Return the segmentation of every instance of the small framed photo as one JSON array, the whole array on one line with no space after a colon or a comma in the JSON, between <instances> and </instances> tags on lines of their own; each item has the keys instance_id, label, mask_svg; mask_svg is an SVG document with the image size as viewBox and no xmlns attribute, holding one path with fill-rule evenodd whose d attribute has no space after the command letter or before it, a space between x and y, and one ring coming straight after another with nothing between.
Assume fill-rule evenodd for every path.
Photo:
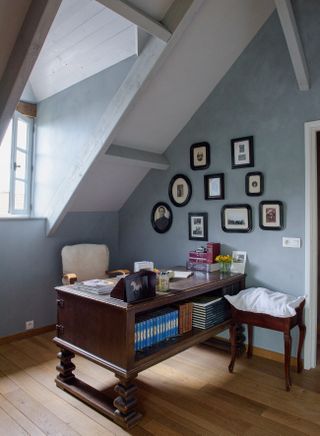
<instances>
[{"instance_id":1,"label":"small framed photo","mask_svg":"<svg viewBox=\"0 0 320 436\"><path fill-rule=\"evenodd\" d=\"M234 273L239 273L243 274L245 273L245 269L246 263L247 253L243 251L233 251L232 254L232 260L231 267L230 271Z\"/></svg>"},{"instance_id":2,"label":"small framed photo","mask_svg":"<svg viewBox=\"0 0 320 436\"><path fill-rule=\"evenodd\" d=\"M232 167L233 169L237 168L250 167L254 167L254 155L253 140L253 136L247 136L249 137L237 138L231 140L231 153Z\"/></svg>"},{"instance_id":3,"label":"small framed photo","mask_svg":"<svg viewBox=\"0 0 320 436\"><path fill-rule=\"evenodd\" d=\"M266 230L279 230L283 229L284 225L283 220L283 203L280 201L262 201L259 205L259 225L261 229Z\"/></svg>"},{"instance_id":4,"label":"small framed photo","mask_svg":"<svg viewBox=\"0 0 320 436\"><path fill-rule=\"evenodd\" d=\"M246 194L249 196L259 196L263 194L264 186L264 181L263 174L260 172L251 172L246 174L245 185Z\"/></svg>"},{"instance_id":5,"label":"small framed photo","mask_svg":"<svg viewBox=\"0 0 320 436\"><path fill-rule=\"evenodd\" d=\"M221 214L221 226L223 231L228 232L237 232L244 233L252 231L252 210L250 205L246 204L236 204L234 205L226 205L222 207Z\"/></svg>"},{"instance_id":6,"label":"small framed photo","mask_svg":"<svg viewBox=\"0 0 320 436\"><path fill-rule=\"evenodd\" d=\"M176 174L171 180L169 186L168 194L171 201L175 206L180 207L185 206L190 200L192 193L192 187L191 182L188 177L182 174Z\"/></svg>"},{"instance_id":7,"label":"small framed photo","mask_svg":"<svg viewBox=\"0 0 320 436\"><path fill-rule=\"evenodd\" d=\"M210 165L210 147L209 143L205 142L201 142L203 143L198 143L191 145L190 150L190 165L193 170L200 170L208 168Z\"/></svg>"},{"instance_id":8,"label":"small framed photo","mask_svg":"<svg viewBox=\"0 0 320 436\"><path fill-rule=\"evenodd\" d=\"M215 199L224 199L224 175L225 174L222 173L218 174L213 174L204 176L205 200Z\"/></svg>"},{"instance_id":9,"label":"small framed photo","mask_svg":"<svg viewBox=\"0 0 320 436\"><path fill-rule=\"evenodd\" d=\"M189 240L207 241L208 239L208 213L190 213L188 214L189 220Z\"/></svg>"},{"instance_id":10,"label":"small framed photo","mask_svg":"<svg viewBox=\"0 0 320 436\"><path fill-rule=\"evenodd\" d=\"M170 228L172 224L172 212L170 207L167 203L163 202L159 202L154 205L154 206L151 213L151 223L155 231L159 233L163 233L167 232Z\"/></svg>"}]
</instances>

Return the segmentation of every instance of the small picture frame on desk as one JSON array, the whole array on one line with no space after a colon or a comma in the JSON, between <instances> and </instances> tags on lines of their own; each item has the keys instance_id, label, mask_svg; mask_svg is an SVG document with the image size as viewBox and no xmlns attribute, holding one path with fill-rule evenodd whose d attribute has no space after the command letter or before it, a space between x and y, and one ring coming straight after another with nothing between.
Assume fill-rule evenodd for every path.
<instances>
[{"instance_id":1,"label":"small picture frame on desk","mask_svg":"<svg viewBox=\"0 0 320 436\"><path fill-rule=\"evenodd\" d=\"M121 279L115 287L111 292L110 297L117 298L128 303L135 303L153 298L156 296L156 273L151 271L145 270L140 270L142 271L128 275Z\"/></svg>"}]
</instances>

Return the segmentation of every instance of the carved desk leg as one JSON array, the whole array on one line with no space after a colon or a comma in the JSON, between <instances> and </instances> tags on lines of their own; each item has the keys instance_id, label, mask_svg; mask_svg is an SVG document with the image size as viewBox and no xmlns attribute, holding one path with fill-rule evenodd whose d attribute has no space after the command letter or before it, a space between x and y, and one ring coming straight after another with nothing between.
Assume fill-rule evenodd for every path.
<instances>
[{"instance_id":1,"label":"carved desk leg","mask_svg":"<svg viewBox=\"0 0 320 436\"><path fill-rule=\"evenodd\" d=\"M290 386L292 385L291 378L290 370L291 350L291 341L292 343L290 331L291 330L284 332L284 336L285 354L285 376L286 390L290 392Z\"/></svg>"},{"instance_id":2,"label":"carved desk leg","mask_svg":"<svg viewBox=\"0 0 320 436\"><path fill-rule=\"evenodd\" d=\"M230 333L231 351L231 360L228 368L230 373L234 372L233 371L235 361L237 353L236 333L237 325L236 323L232 322L231 323L229 329Z\"/></svg>"},{"instance_id":3,"label":"carved desk leg","mask_svg":"<svg viewBox=\"0 0 320 436\"><path fill-rule=\"evenodd\" d=\"M56 366L56 368L59 372L58 377L57 375L57 380L61 380L63 382L70 384L74 381L75 377L73 373L75 366L71 361L71 359L75 357L75 354L67 350L63 349L61 349L61 351L56 356L60 359L60 363Z\"/></svg>"},{"instance_id":4,"label":"carved desk leg","mask_svg":"<svg viewBox=\"0 0 320 436\"><path fill-rule=\"evenodd\" d=\"M116 409L114 413L116 422L120 425L126 427L130 427L142 418L142 414L136 411L137 401L136 395L137 390L137 386L133 383L134 377L128 379L118 376L119 382L114 389L118 395L114 400L113 404Z\"/></svg>"}]
</instances>

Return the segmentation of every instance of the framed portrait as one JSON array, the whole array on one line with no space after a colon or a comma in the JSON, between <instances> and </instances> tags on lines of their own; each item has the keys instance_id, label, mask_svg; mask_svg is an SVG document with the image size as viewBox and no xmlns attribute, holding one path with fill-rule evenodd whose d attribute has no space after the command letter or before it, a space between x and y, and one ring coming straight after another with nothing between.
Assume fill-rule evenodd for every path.
<instances>
[{"instance_id":1,"label":"framed portrait","mask_svg":"<svg viewBox=\"0 0 320 436\"><path fill-rule=\"evenodd\" d=\"M190 200L192 193L192 187L191 182L188 177L182 174L176 174L171 180L169 186L168 194L171 201L175 206L180 207L185 206Z\"/></svg>"},{"instance_id":2,"label":"framed portrait","mask_svg":"<svg viewBox=\"0 0 320 436\"><path fill-rule=\"evenodd\" d=\"M264 181L263 174L260 172L251 172L246 174L245 185L246 194L249 196L258 196L262 195L264 188Z\"/></svg>"},{"instance_id":3,"label":"framed portrait","mask_svg":"<svg viewBox=\"0 0 320 436\"><path fill-rule=\"evenodd\" d=\"M213 174L204 176L205 200L215 199L224 199L224 175L225 174L222 173L218 174Z\"/></svg>"},{"instance_id":4,"label":"framed portrait","mask_svg":"<svg viewBox=\"0 0 320 436\"><path fill-rule=\"evenodd\" d=\"M231 153L232 167L233 169L237 168L250 167L254 167L254 153L253 140L253 136L247 136L249 137L237 138L231 140Z\"/></svg>"},{"instance_id":5,"label":"framed portrait","mask_svg":"<svg viewBox=\"0 0 320 436\"><path fill-rule=\"evenodd\" d=\"M154 205L154 206L151 213L151 223L155 231L159 233L163 233L167 232L170 228L172 224L172 212L170 207L167 203L163 202L159 202Z\"/></svg>"},{"instance_id":6,"label":"framed portrait","mask_svg":"<svg viewBox=\"0 0 320 436\"><path fill-rule=\"evenodd\" d=\"M189 240L207 241L208 239L208 213L190 213L188 214L189 230Z\"/></svg>"},{"instance_id":7,"label":"framed portrait","mask_svg":"<svg viewBox=\"0 0 320 436\"><path fill-rule=\"evenodd\" d=\"M210 165L210 147L209 143L205 142L200 142L202 143L198 143L191 145L190 150L190 165L193 170L200 170L208 168Z\"/></svg>"},{"instance_id":8,"label":"framed portrait","mask_svg":"<svg viewBox=\"0 0 320 436\"><path fill-rule=\"evenodd\" d=\"M283 229L284 225L283 218L283 203L280 201L262 201L259 205L259 225L261 229L266 230L279 230Z\"/></svg>"},{"instance_id":9,"label":"framed portrait","mask_svg":"<svg viewBox=\"0 0 320 436\"><path fill-rule=\"evenodd\" d=\"M252 210L250 205L246 204L235 204L233 205L226 205L222 207L221 214L221 226L223 231L228 232L237 232L244 233L252 231Z\"/></svg>"}]
</instances>

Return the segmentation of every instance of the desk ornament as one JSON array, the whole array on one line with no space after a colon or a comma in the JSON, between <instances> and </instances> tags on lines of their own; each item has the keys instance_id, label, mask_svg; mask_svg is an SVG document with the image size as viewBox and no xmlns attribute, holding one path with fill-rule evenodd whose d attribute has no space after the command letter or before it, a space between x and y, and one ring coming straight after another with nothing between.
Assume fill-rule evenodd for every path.
<instances>
[{"instance_id":1,"label":"desk ornament","mask_svg":"<svg viewBox=\"0 0 320 436\"><path fill-rule=\"evenodd\" d=\"M156 296L155 287L156 289L156 273L151 271L143 270L138 272L128 275L120 279L118 283L112 291L110 297L117 298L128 303L134 303L153 298Z\"/></svg>"}]
</instances>

